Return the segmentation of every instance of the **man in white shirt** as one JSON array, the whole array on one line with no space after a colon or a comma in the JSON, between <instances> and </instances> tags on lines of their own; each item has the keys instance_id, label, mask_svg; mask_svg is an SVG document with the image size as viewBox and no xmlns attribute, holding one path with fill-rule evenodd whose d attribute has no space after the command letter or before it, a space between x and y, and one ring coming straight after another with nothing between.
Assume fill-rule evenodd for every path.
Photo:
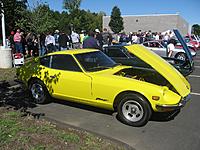
<instances>
[{"instance_id":1,"label":"man in white shirt","mask_svg":"<svg viewBox=\"0 0 200 150\"><path fill-rule=\"evenodd\" d=\"M170 39L169 42L168 46L167 44L168 57L171 57L173 52L175 48L175 43L176 45L175 40L176 39Z\"/></svg>"},{"instance_id":2,"label":"man in white shirt","mask_svg":"<svg viewBox=\"0 0 200 150\"><path fill-rule=\"evenodd\" d=\"M55 40L54 35L53 37L50 33L46 36L45 41L45 45L47 49L47 53L54 52L55 50Z\"/></svg>"},{"instance_id":3,"label":"man in white shirt","mask_svg":"<svg viewBox=\"0 0 200 150\"><path fill-rule=\"evenodd\" d=\"M71 37L72 43L73 48L75 49L79 49L80 47L80 38L79 34L75 33L77 32L72 31Z\"/></svg>"},{"instance_id":4,"label":"man in white shirt","mask_svg":"<svg viewBox=\"0 0 200 150\"><path fill-rule=\"evenodd\" d=\"M135 32L132 37L132 44L136 44L138 42L138 38Z\"/></svg>"}]
</instances>

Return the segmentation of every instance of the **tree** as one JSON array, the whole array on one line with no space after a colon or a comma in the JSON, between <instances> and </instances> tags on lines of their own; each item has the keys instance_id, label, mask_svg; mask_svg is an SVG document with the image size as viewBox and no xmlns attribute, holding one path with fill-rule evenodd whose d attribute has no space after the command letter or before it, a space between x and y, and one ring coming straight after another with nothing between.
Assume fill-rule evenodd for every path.
<instances>
[{"instance_id":1,"label":"tree","mask_svg":"<svg viewBox=\"0 0 200 150\"><path fill-rule=\"evenodd\" d=\"M111 17L110 19L109 26L114 33L118 33L124 29L123 22L123 18L121 17L121 13L119 8L116 6L114 6L111 13Z\"/></svg>"},{"instance_id":2,"label":"tree","mask_svg":"<svg viewBox=\"0 0 200 150\"><path fill-rule=\"evenodd\" d=\"M9 34L11 30L13 30L16 25L16 21L18 20L25 19L24 10L27 10L26 2L28 1L25 0L0 0L3 4L3 9L1 4L0 9L0 11L4 10L5 16L6 29L7 35Z\"/></svg>"},{"instance_id":3,"label":"tree","mask_svg":"<svg viewBox=\"0 0 200 150\"><path fill-rule=\"evenodd\" d=\"M70 12L70 13L80 8L81 0L63 0L64 8Z\"/></svg>"},{"instance_id":4,"label":"tree","mask_svg":"<svg viewBox=\"0 0 200 150\"><path fill-rule=\"evenodd\" d=\"M50 11L49 5L43 4L39 4L32 12L31 17L30 15L31 19L31 30L38 34L39 33L43 33L51 31L51 32L55 30L56 29L57 29L59 21L54 18L56 16L61 14L59 12L55 12L51 10Z\"/></svg>"},{"instance_id":5,"label":"tree","mask_svg":"<svg viewBox=\"0 0 200 150\"><path fill-rule=\"evenodd\" d=\"M195 23L192 27L192 34L199 35L200 35L200 25L196 24Z\"/></svg>"}]
</instances>

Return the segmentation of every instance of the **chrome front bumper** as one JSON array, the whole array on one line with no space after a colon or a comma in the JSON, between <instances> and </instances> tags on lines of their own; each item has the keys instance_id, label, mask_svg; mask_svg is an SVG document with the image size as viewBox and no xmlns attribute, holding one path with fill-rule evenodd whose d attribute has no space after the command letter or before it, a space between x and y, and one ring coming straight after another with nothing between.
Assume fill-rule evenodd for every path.
<instances>
[{"instance_id":1,"label":"chrome front bumper","mask_svg":"<svg viewBox=\"0 0 200 150\"><path fill-rule=\"evenodd\" d=\"M172 105L156 105L156 107L158 110L163 112L164 111L172 111L178 109L179 109L185 106L187 102L191 99L191 95L190 94L185 97L183 98L182 99L178 104Z\"/></svg>"}]
</instances>

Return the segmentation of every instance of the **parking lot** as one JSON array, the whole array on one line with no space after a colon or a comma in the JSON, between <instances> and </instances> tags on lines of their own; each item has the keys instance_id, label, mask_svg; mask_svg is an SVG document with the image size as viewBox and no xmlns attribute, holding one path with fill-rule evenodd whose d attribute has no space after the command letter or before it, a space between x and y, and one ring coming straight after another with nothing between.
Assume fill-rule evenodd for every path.
<instances>
[{"instance_id":1,"label":"parking lot","mask_svg":"<svg viewBox=\"0 0 200 150\"><path fill-rule=\"evenodd\" d=\"M194 60L195 64L195 70L188 78L189 81L192 87L192 95L191 100L179 113L175 114L171 114L166 117L158 114L154 115L147 125L143 127L133 127L125 125L116 119L116 115L110 112L99 109L81 105L68 103L63 101L51 103L46 105L40 105L31 110L39 112L45 113L46 117L66 124L99 134L108 137L116 139L128 144L137 150L175 150L181 149L182 150L198 150L200 146L200 116L199 118L200 111L199 107L200 103L200 51L198 51L197 55Z\"/></svg>"}]
</instances>

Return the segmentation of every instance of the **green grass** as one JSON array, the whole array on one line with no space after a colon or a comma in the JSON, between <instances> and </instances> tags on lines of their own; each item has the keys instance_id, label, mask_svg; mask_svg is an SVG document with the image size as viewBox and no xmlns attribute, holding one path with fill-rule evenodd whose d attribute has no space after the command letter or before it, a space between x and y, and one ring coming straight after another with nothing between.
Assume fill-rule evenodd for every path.
<instances>
[{"instance_id":1,"label":"green grass","mask_svg":"<svg viewBox=\"0 0 200 150\"><path fill-rule=\"evenodd\" d=\"M126 149L120 145L109 140L106 140L89 133L76 130L75 129L67 128L62 129L51 123L45 120L35 120L32 116L22 117L22 113L12 110L8 110L5 108L0 107L0 150L5 150L3 149L11 150L15 149L20 150L28 149L31 150L47 150L45 149L52 150L56 149L83 150L121 150Z\"/></svg>"}]
</instances>

